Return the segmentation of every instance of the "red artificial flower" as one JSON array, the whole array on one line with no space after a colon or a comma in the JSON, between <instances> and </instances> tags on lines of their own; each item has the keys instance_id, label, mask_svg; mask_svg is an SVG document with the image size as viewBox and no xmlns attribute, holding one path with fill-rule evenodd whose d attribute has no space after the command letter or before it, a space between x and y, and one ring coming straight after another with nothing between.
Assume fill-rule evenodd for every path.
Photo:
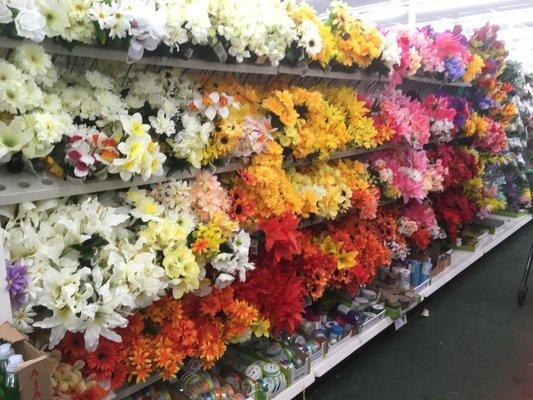
<instances>
[{"instance_id":1,"label":"red artificial flower","mask_svg":"<svg viewBox=\"0 0 533 400\"><path fill-rule=\"evenodd\" d=\"M302 234L297 230L299 225L299 219L292 213L285 213L277 217L262 221L258 224L265 235L265 249L272 254L275 264L282 260L292 260L300 251L299 239Z\"/></svg>"},{"instance_id":2,"label":"red artificial flower","mask_svg":"<svg viewBox=\"0 0 533 400\"><path fill-rule=\"evenodd\" d=\"M270 322L272 330L276 333L283 331L292 332L297 328L302 320L304 311L304 300L305 292L302 280L297 276L295 272L280 265L260 266L248 274L246 282L238 283L235 290L236 296L255 306Z\"/></svg>"},{"instance_id":3,"label":"red artificial flower","mask_svg":"<svg viewBox=\"0 0 533 400\"><path fill-rule=\"evenodd\" d=\"M429 233L427 229L426 229L420 228L422 229L418 229L411 237L410 240L421 250L423 250L427 248L431 242L430 234Z\"/></svg>"},{"instance_id":4,"label":"red artificial flower","mask_svg":"<svg viewBox=\"0 0 533 400\"><path fill-rule=\"evenodd\" d=\"M101 338L98 347L95 352L87 353L86 359L88 369L89 369L96 373L110 373L115 367L120 358L120 353L118 344L105 339Z\"/></svg>"},{"instance_id":5,"label":"red artificial flower","mask_svg":"<svg viewBox=\"0 0 533 400\"><path fill-rule=\"evenodd\" d=\"M123 386L126 381L128 373L128 371L126 365L121 362L118 362L115 366L111 372L111 390L115 390Z\"/></svg>"},{"instance_id":6,"label":"red artificial flower","mask_svg":"<svg viewBox=\"0 0 533 400\"><path fill-rule=\"evenodd\" d=\"M68 330L66 334L59 344L59 348L62 354L67 356L72 363L78 360L84 360L87 354L84 341L83 334L79 333L73 333Z\"/></svg>"}]
</instances>

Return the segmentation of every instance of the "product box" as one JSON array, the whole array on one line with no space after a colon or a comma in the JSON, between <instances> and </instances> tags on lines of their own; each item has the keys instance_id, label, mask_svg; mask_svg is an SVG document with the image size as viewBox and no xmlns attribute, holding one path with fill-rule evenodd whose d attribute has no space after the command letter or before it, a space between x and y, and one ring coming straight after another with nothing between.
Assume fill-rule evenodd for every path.
<instances>
[{"instance_id":1,"label":"product box","mask_svg":"<svg viewBox=\"0 0 533 400\"><path fill-rule=\"evenodd\" d=\"M247 352L243 352L235 347L229 347L221 360L220 369L221 373L225 375L232 373L239 375L243 381L246 381L247 388L241 393L255 400L270 400L283 391L289 385L288 381L289 377L286 369L281 369L282 375L285 379L278 382L279 386L274 387L270 387L270 383L264 379L254 380L247 376L245 371L249 365L258 363L258 358L251 355Z\"/></svg>"},{"instance_id":2,"label":"product box","mask_svg":"<svg viewBox=\"0 0 533 400\"><path fill-rule=\"evenodd\" d=\"M274 339L285 346L289 346L291 348L298 348L305 349L303 352L309 360L310 367L312 367L322 360L325 356L327 352L327 339L324 337L317 337L313 336L313 326L305 323L299 327L296 335L284 336L275 337ZM315 348L314 352L309 349L310 342L318 343L318 349ZM292 337L298 336L301 336L305 342L297 341L294 343Z\"/></svg>"},{"instance_id":3,"label":"product box","mask_svg":"<svg viewBox=\"0 0 533 400\"><path fill-rule=\"evenodd\" d=\"M353 335L352 325L350 325L349 332L343 335L341 340L334 344L327 342L327 349L326 354L330 353L331 352L337 348L344 346L345 343L352 339Z\"/></svg>"},{"instance_id":4,"label":"product box","mask_svg":"<svg viewBox=\"0 0 533 400\"><path fill-rule=\"evenodd\" d=\"M293 348L291 350L293 357L298 359L301 366L297 367L294 365L289 365L276 359L268 354L269 348L260 348L260 346L255 346L251 345L252 346L241 345L237 346L241 352L257 360L269 362L273 362L279 365L283 374L285 375L288 385L291 385L310 373L310 358L304 353ZM266 338L261 340L265 342ZM255 342L256 345L259 343Z\"/></svg>"},{"instance_id":5,"label":"product box","mask_svg":"<svg viewBox=\"0 0 533 400\"><path fill-rule=\"evenodd\" d=\"M13 327L13 326L6 322L0 325L0 340L11 343L16 353L23 356L24 362L21 366L18 372L19 376L20 396L21 400L53 400L50 377L50 370L46 355L45 355L30 344L26 337Z\"/></svg>"}]
</instances>

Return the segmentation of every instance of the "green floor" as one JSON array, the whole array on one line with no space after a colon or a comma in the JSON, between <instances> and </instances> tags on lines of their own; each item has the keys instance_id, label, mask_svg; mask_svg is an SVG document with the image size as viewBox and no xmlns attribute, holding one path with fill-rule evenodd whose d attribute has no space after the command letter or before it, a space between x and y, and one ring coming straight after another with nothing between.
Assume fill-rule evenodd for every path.
<instances>
[{"instance_id":1,"label":"green floor","mask_svg":"<svg viewBox=\"0 0 533 400\"><path fill-rule=\"evenodd\" d=\"M441 399L462 400L506 400L533 399L533 272L530 278L530 292L525 305L519 308L516 302L517 289L522 277L530 245L533 241L533 223L530 223L432 296L420 306L430 310L430 318L419 317L421 308L413 310L408 317L408 324L396 332L391 330L382 334L316 382L305 394L306 400L386 400L437 400Z\"/></svg>"}]
</instances>

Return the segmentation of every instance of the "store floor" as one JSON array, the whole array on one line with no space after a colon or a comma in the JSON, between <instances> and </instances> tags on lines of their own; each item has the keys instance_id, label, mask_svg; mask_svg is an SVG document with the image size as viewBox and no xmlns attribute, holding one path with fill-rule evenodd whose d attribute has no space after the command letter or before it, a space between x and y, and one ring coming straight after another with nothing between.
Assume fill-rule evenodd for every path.
<instances>
[{"instance_id":1,"label":"store floor","mask_svg":"<svg viewBox=\"0 0 533 400\"><path fill-rule=\"evenodd\" d=\"M523 228L419 306L427 308L430 312L429 319L419 316L421 308L413 310L408 317L408 324L396 332L392 330L385 332L335 368L309 388L304 398L310 400L510 400L533 399L533 273L530 277L530 292L523 307L517 307L516 295L533 238L533 222Z\"/></svg>"}]
</instances>

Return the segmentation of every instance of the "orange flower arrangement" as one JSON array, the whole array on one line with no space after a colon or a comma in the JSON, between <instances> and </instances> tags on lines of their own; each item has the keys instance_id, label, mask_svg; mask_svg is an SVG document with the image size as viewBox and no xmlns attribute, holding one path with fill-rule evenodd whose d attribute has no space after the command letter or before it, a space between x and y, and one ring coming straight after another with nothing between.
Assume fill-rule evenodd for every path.
<instances>
[{"instance_id":1,"label":"orange flower arrangement","mask_svg":"<svg viewBox=\"0 0 533 400\"><path fill-rule=\"evenodd\" d=\"M121 331L124 347L124 361L129 372L129 379L140 383L145 380L156 371L161 372L165 380L176 376L186 357L194 356L198 341L198 334L193 320L185 313L181 302L168 295L147 308L140 311L129 318L129 325Z\"/></svg>"}]
</instances>

